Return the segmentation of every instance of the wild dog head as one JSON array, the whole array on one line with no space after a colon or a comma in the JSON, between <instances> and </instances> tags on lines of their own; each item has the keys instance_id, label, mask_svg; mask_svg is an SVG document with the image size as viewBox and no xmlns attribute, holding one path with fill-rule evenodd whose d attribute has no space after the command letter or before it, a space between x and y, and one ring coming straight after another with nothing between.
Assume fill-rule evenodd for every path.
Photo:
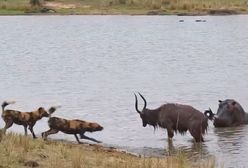
<instances>
[{"instance_id":1,"label":"wild dog head","mask_svg":"<svg viewBox=\"0 0 248 168\"><path fill-rule=\"evenodd\" d=\"M99 143L101 142L94 139L95 138L90 138L84 135L85 132L91 132L102 131L103 129L103 128L100 124L96 123L83 121L84 122L80 124L81 127L83 131L79 133L82 140L83 139L88 139L98 143Z\"/></svg>"},{"instance_id":2,"label":"wild dog head","mask_svg":"<svg viewBox=\"0 0 248 168\"><path fill-rule=\"evenodd\" d=\"M101 131L103 130L103 128L100 124L96 123L89 123L88 128L89 133L90 132Z\"/></svg>"},{"instance_id":3,"label":"wild dog head","mask_svg":"<svg viewBox=\"0 0 248 168\"><path fill-rule=\"evenodd\" d=\"M49 117L49 113L42 107L39 107L37 111L39 116L39 118L45 117Z\"/></svg>"}]
</instances>

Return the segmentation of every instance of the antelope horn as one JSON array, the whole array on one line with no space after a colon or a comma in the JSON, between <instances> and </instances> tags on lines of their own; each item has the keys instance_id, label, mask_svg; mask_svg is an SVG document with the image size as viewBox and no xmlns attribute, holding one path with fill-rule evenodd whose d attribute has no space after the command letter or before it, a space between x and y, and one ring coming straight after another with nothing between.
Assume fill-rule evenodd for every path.
<instances>
[{"instance_id":1,"label":"antelope horn","mask_svg":"<svg viewBox=\"0 0 248 168\"><path fill-rule=\"evenodd\" d=\"M142 94L141 95L138 91L139 96L140 95L144 102L144 106L143 109L146 109L147 103L145 99Z\"/></svg>"},{"instance_id":2,"label":"antelope horn","mask_svg":"<svg viewBox=\"0 0 248 168\"><path fill-rule=\"evenodd\" d=\"M141 114L141 111L139 111L138 106L138 102L136 94L134 94L135 96L135 108L138 113Z\"/></svg>"}]
</instances>

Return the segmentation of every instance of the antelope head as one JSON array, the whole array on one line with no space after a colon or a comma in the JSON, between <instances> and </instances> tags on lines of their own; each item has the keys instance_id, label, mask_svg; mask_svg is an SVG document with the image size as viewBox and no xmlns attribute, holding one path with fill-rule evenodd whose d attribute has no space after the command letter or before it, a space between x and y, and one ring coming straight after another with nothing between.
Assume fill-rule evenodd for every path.
<instances>
[{"instance_id":1,"label":"antelope head","mask_svg":"<svg viewBox=\"0 0 248 168\"><path fill-rule=\"evenodd\" d=\"M136 93L135 95L134 93L135 97L135 107L136 111L140 114L141 120L142 118L143 127L144 127L148 126L146 125L149 124L148 119L146 105L147 107L147 103L144 97L139 93L138 93L143 100L144 102L144 106L141 112L138 108L138 101Z\"/></svg>"}]
</instances>

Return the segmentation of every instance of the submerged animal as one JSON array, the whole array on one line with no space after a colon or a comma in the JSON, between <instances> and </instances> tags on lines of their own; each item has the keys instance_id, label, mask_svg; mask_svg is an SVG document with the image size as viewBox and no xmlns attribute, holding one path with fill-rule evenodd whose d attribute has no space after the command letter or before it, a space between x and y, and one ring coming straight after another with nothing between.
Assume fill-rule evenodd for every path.
<instances>
[{"instance_id":1,"label":"submerged animal","mask_svg":"<svg viewBox=\"0 0 248 168\"><path fill-rule=\"evenodd\" d=\"M85 135L83 135L87 132L103 131L103 127L99 124L94 122L89 122L81 120L76 119L72 120L69 120L61 118L55 117L51 117L51 114L56 111L56 109L59 107L51 107L49 110L49 117L48 124L50 128L49 130L42 133L42 136L44 140L46 140L48 135L55 134L59 132L60 131L67 134L73 134L79 144L81 143L77 135L78 134L80 135L80 139L86 139L99 143L101 142L92 138L88 137Z\"/></svg>"},{"instance_id":2,"label":"submerged animal","mask_svg":"<svg viewBox=\"0 0 248 168\"><path fill-rule=\"evenodd\" d=\"M188 129L190 133L194 138L196 142L200 142L204 141L203 136L206 133L208 125L208 118L204 116L204 114L199 111L191 106L179 104L169 103L162 105L156 109L150 109L146 108L147 104L147 103L144 97L139 93L144 102L144 106L141 112L138 108L138 102L136 94L135 95L135 107L137 112L139 113L143 123L143 127L147 127L147 124L153 126L155 130L155 128L160 127L166 129L167 129L168 137L170 139L174 136L174 132L178 132L182 134L186 133Z\"/></svg>"},{"instance_id":3,"label":"submerged animal","mask_svg":"<svg viewBox=\"0 0 248 168\"><path fill-rule=\"evenodd\" d=\"M213 120L213 123L215 127L227 127L238 126L244 124L248 124L248 113L246 113L242 107L236 100L232 99L227 99L223 101L221 100L219 100L219 108L218 106L217 114L214 114L211 109L207 110L206 110L204 114L211 120Z\"/></svg>"},{"instance_id":4,"label":"submerged animal","mask_svg":"<svg viewBox=\"0 0 248 168\"><path fill-rule=\"evenodd\" d=\"M10 102L4 101L2 104L2 117L5 122L5 126L3 129L3 133L6 133L6 130L12 126L13 124L14 123L19 125L23 125L25 133L26 136L27 134L27 126L32 134L33 138L36 138L36 136L33 130L33 128L37 121L44 117L48 117L49 115L46 110L42 107L40 107L36 110L31 112L22 112L15 110L8 110L10 109L5 110L5 107L10 104L14 104L16 102Z\"/></svg>"}]
</instances>

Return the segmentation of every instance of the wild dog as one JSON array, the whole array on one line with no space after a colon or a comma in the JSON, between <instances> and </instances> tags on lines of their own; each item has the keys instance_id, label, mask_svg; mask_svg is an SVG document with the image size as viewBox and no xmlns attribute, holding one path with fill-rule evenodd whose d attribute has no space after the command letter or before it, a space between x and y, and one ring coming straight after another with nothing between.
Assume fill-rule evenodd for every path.
<instances>
[{"instance_id":1,"label":"wild dog","mask_svg":"<svg viewBox=\"0 0 248 168\"><path fill-rule=\"evenodd\" d=\"M73 134L75 137L78 143L81 144L77 135L78 134L80 135L80 139L87 139L98 143L102 143L101 142L93 138L88 137L85 135L85 132L92 132L99 131L103 130L103 127L97 123L84 121L82 120L75 119L73 120L69 120L61 118L55 117L51 117L51 114L58 108L56 107L51 107L49 110L49 117L48 124L50 128L49 130L42 133L42 136L44 140L47 140L48 135L55 134L59 132L60 131L67 134Z\"/></svg>"},{"instance_id":2,"label":"wild dog","mask_svg":"<svg viewBox=\"0 0 248 168\"><path fill-rule=\"evenodd\" d=\"M14 104L16 102L10 102L4 101L2 104L2 117L5 122L5 126L3 129L3 133L5 134L7 129L11 127L13 124L14 123L18 125L23 125L24 127L25 134L27 137L27 126L30 131L31 132L34 139L36 138L36 136L33 130L33 128L37 121L44 117L49 117L49 115L47 111L42 107L40 107L36 110L31 112L22 112L15 110L8 110L10 109L5 110L5 107L10 104Z\"/></svg>"}]
</instances>

